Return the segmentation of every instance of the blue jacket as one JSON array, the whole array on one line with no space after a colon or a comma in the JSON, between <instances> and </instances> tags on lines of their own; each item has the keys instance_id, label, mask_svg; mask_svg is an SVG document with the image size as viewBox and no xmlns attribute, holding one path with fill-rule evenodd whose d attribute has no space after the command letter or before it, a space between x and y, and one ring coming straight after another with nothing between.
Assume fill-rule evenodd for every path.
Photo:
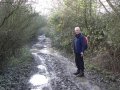
<instances>
[{"instance_id":1,"label":"blue jacket","mask_svg":"<svg viewBox=\"0 0 120 90\"><path fill-rule=\"evenodd\" d=\"M79 53L79 55L82 51L84 54L84 46L85 48L84 41L84 36L81 34L77 34L77 36L76 34L73 42L74 48L74 53Z\"/></svg>"}]
</instances>

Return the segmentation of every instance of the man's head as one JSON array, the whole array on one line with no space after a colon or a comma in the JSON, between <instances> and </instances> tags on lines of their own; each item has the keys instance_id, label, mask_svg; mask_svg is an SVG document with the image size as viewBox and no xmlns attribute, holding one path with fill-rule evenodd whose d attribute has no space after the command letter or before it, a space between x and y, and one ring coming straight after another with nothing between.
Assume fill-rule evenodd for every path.
<instances>
[{"instance_id":1,"label":"man's head","mask_svg":"<svg viewBox=\"0 0 120 90\"><path fill-rule=\"evenodd\" d=\"M75 27L75 34L80 34L81 32L80 27Z\"/></svg>"}]
</instances>

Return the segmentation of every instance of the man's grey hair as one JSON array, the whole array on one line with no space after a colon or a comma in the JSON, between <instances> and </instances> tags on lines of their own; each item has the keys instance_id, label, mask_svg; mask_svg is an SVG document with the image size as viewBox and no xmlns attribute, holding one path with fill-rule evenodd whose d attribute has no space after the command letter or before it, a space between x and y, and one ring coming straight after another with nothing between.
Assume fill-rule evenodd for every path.
<instances>
[{"instance_id":1,"label":"man's grey hair","mask_svg":"<svg viewBox=\"0 0 120 90\"><path fill-rule=\"evenodd\" d=\"M75 27L75 30L80 30L80 27Z\"/></svg>"}]
</instances>

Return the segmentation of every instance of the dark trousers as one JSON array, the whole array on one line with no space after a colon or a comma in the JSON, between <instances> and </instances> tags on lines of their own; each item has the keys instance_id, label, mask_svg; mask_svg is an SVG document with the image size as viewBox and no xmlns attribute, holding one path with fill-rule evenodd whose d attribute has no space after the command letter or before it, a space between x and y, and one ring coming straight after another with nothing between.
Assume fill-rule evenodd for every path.
<instances>
[{"instance_id":1,"label":"dark trousers","mask_svg":"<svg viewBox=\"0 0 120 90\"><path fill-rule=\"evenodd\" d=\"M84 71L84 65L83 56L82 56L79 54L75 53L75 60L76 66L78 70L79 71L85 72Z\"/></svg>"}]
</instances>

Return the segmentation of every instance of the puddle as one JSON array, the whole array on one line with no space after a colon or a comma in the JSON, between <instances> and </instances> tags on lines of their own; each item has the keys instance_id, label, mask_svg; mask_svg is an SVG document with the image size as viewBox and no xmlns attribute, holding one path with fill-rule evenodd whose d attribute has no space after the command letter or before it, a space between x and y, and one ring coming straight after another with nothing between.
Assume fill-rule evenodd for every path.
<instances>
[{"instance_id":1,"label":"puddle","mask_svg":"<svg viewBox=\"0 0 120 90\"><path fill-rule=\"evenodd\" d=\"M46 54L50 54L50 52L48 48L43 48L45 49L40 50L40 52Z\"/></svg>"},{"instance_id":2,"label":"puddle","mask_svg":"<svg viewBox=\"0 0 120 90\"><path fill-rule=\"evenodd\" d=\"M37 68L39 69L39 73L40 73L43 74L41 73L48 74L46 67L42 65L38 65Z\"/></svg>"},{"instance_id":3,"label":"puddle","mask_svg":"<svg viewBox=\"0 0 120 90\"><path fill-rule=\"evenodd\" d=\"M45 54L49 54L49 55L54 53L54 50L51 48L44 48L42 49L38 52Z\"/></svg>"},{"instance_id":4,"label":"puddle","mask_svg":"<svg viewBox=\"0 0 120 90\"><path fill-rule=\"evenodd\" d=\"M29 51L33 54L34 53L39 53L39 50L37 49L32 49Z\"/></svg>"},{"instance_id":5,"label":"puddle","mask_svg":"<svg viewBox=\"0 0 120 90\"><path fill-rule=\"evenodd\" d=\"M30 79L28 83L30 83L30 90L53 90L51 89L50 80L49 73L48 73L45 62L45 57L44 57L38 54L42 53L46 54L50 54L50 52L46 45L42 46L44 45L39 44L35 44L30 51L33 56L35 60L35 61L40 65L36 66L37 71L38 69L37 73L30 77ZM39 36L39 40L43 40L40 38ZM43 49L40 49L41 48Z\"/></svg>"},{"instance_id":6,"label":"puddle","mask_svg":"<svg viewBox=\"0 0 120 90\"><path fill-rule=\"evenodd\" d=\"M32 76L29 82L33 85L35 86L39 86L42 85L47 84L49 80L46 76L38 74L36 74Z\"/></svg>"},{"instance_id":7,"label":"puddle","mask_svg":"<svg viewBox=\"0 0 120 90\"><path fill-rule=\"evenodd\" d=\"M46 70L46 67L42 65L38 65L37 68L40 69Z\"/></svg>"}]
</instances>

